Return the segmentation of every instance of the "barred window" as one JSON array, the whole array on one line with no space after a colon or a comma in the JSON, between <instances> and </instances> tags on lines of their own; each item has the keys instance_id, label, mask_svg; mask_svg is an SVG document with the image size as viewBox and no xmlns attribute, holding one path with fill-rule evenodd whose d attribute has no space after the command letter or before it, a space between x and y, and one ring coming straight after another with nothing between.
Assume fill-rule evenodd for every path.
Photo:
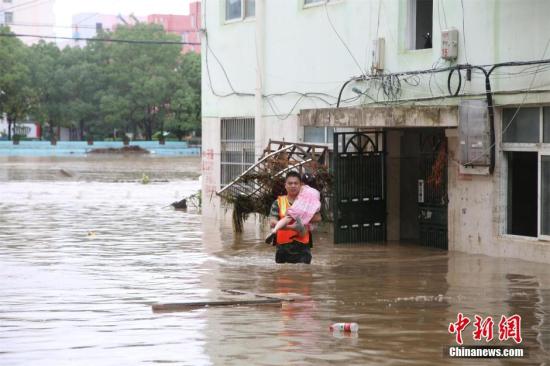
<instances>
[{"instance_id":1,"label":"barred window","mask_svg":"<svg viewBox=\"0 0 550 366\"><path fill-rule=\"evenodd\" d=\"M546 239L550 237L550 107L524 107L522 108L504 108L502 115L502 146L506 163L507 209L506 233L516 235L537 237Z\"/></svg>"},{"instance_id":2,"label":"barred window","mask_svg":"<svg viewBox=\"0 0 550 366\"><path fill-rule=\"evenodd\" d=\"M222 187L230 183L240 175L247 169L254 164L255 158L254 143L255 139L254 118L221 118L221 185Z\"/></svg>"}]
</instances>

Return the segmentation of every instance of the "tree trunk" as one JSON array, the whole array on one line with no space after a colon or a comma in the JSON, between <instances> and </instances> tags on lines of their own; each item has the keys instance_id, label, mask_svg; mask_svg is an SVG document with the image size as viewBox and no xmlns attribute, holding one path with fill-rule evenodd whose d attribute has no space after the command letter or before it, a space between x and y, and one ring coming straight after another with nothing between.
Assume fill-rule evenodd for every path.
<instances>
[{"instance_id":1,"label":"tree trunk","mask_svg":"<svg viewBox=\"0 0 550 366\"><path fill-rule=\"evenodd\" d=\"M12 120L10 116L8 114L7 118L8 128L8 140L11 140L12 138Z\"/></svg>"},{"instance_id":2,"label":"tree trunk","mask_svg":"<svg viewBox=\"0 0 550 366\"><path fill-rule=\"evenodd\" d=\"M164 121L165 120L161 119L160 126L160 131L159 144L163 145L165 144L164 127Z\"/></svg>"},{"instance_id":3,"label":"tree trunk","mask_svg":"<svg viewBox=\"0 0 550 366\"><path fill-rule=\"evenodd\" d=\"M85 121L81 120L79 122L79 130L80 140L82 141L86 140L84 138L84 122Z\"/></svg>"},{"instance_id":4,"label":"tree trunk","mask_svg":"<svg viewBox=\"0 0 550 366\"><path fill-rule=\"evenodd\" d=\"M56 133L55 133L53 124L50 122L48 122L49 127L50 131L50 139L51 145L56 145L57 143Z\"/></svg>"},{"instance_id":5,"label":"tree trunk","mask_svg":"<svg viewBox=\"0 0 550 366\"><path fill-rule=\"evenodd\" d=\"M146 138L147 141L151 141L152 139L152 127L150 119L146 119L144 122L145 126L145 130Z\"/></svg>"}]
</instances>

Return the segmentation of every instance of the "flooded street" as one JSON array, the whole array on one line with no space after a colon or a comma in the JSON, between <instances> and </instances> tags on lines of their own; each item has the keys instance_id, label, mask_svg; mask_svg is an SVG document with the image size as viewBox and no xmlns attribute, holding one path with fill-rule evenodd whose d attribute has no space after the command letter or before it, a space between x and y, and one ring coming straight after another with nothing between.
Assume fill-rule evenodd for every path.
<instances>
[{"instance_id":1,"label":"flooded street","mask_svg":"<svg viewBox=\"0 0 550 366\"><path fill-rule=\"evenodd\" d=\"M200 158L170 157L99 157L89 158L40 158L0 157L0 297L0 365L136 365L159 364L194 365L345 365L544 364L550 359L550 270L543 264L442 251L401 244L354 246L333 246L327 229L315 234L312 265L274 264L274 248L263 243L263 233L249 225L241 236L232 233L229 214L223 221L203 217L194 209L175 211L169 204L199 190ZM523 343L529 357L515 360L464 360L444 358L443 348L455 344L455 337L446 330L459 314L492 316L497 325L501 315L521 314ZM152 313L152 303L234 299L246 298L223 291L236 290L261 294L298 294L299 299L282 307L264 306L212 308L170 313ZM329 324L339 321L356 321L361 326L357 335L330 333ZM472 340L472 326L462 333L466 344L483 345ZM144 173L150 178L150 184L140 184ZM495 346L511 342L498 343L498 326Z\"/></svg>"}]
</instances>

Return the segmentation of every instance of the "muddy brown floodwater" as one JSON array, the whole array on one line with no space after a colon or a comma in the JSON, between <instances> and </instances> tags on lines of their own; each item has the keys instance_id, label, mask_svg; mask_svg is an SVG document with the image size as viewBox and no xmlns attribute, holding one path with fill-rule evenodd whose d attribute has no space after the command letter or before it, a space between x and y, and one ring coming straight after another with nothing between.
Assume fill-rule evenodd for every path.
<instances>
[{"instance_id":1,"label":"muddy brown floodwater","mask_svg":"<svg viewBox=\"0 0 550 366\"><path fill-rule=\"evenodd\" d=\"M176 211L166 205L198 190L200 161L196 158L122 157L100 157L86 158L0 158L0 365L137 365L160 364L195 365L419 365L466 364L470 365L545 364L550 358L550 271L548 265L429 249L404 244L333 246L326 228L315 234L312 265L275 265L273 248L262 242L263 233L249 225L243 235L233 235L228 219L203 218L196 210ZM444 358L443 347L455 344L455 337L446 330L460 312L473 319L475 314L495 319L495 345L511 344L498 342L498 322L501 315L521 314L523 343L529 357L517 360L463 360ZM300 300L280 307L271 306L210 308L174 313L152 313L152 303L237 299L241 297L223 292L229 289L258 293L299 294ZM357 335L330 333L329 324L339 321L355 321L361 326ZM462 333L466 344L483 345L472 338L472 324ZM151 179L149 184L139 183L144 173Z\"/></svg>"}]
</instances>

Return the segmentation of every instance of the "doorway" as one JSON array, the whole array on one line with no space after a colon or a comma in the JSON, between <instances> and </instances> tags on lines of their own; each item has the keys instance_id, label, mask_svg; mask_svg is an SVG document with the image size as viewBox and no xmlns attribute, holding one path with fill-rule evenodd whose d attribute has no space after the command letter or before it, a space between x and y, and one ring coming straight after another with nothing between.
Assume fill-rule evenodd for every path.
<instances>
[{"instance_id":1,"label":"doorway","mask_svg":"<svg viewBox=\"0 0 550 366\"><path fill-rule=\"evenodd\" d=\"M399 166L399 241L417 243L424 246L444 249L448 249L448 235L447 212L448 203L447 184L447 142L444 129L411 129L402 131L400 142Z\"/></svg>"}]
</instances>

